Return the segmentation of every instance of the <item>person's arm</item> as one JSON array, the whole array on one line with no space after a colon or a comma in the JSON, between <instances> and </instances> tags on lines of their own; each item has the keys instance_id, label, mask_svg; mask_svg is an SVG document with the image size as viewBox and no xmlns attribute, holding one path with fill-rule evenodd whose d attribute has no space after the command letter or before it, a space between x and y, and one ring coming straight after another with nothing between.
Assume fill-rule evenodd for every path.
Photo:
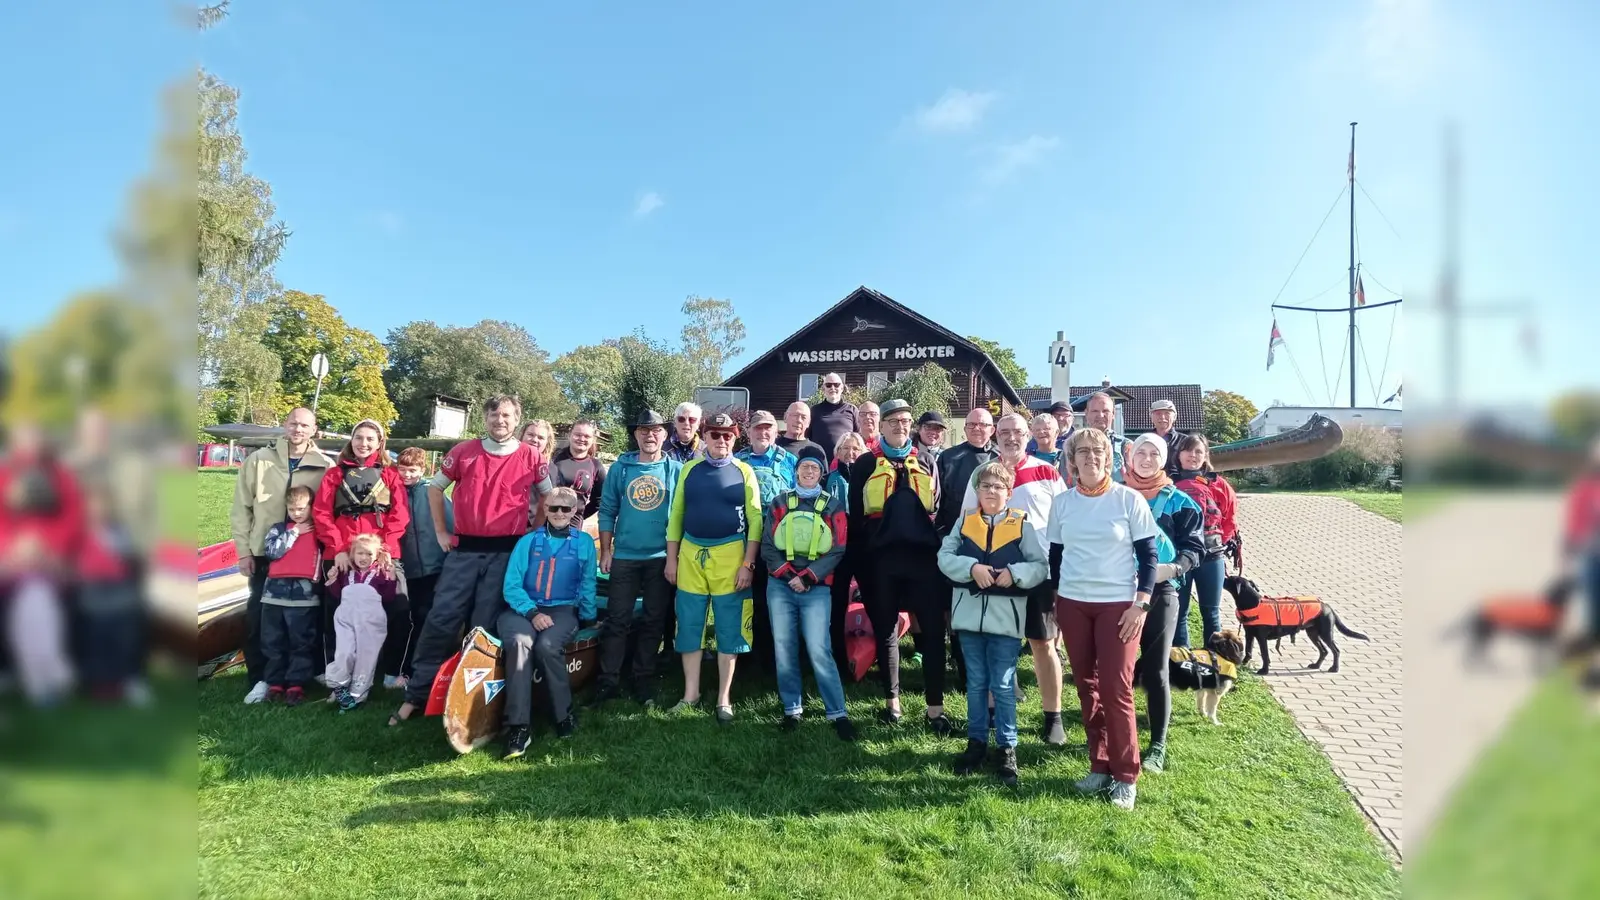
<instances>
[{"instance_id":1,"label":"person's arm","mask_svg":"<svg viewBox=\"0 0 1600 900\"><path fill-rule=\"evenodd\" d=\"M1156 582L1157 561L1159 556L1156 540L1153 536L1134 540L1132 544L1137 570L1137 584L1136 593L1146 598L1152 593Z\"/></svg>"},{"instance_id":2,"label":"person's arm","mask_svg":"<svg viewBox=\"0 0 1600 900\"><path fill-rule=\"evenodd\" d=\"M535 611L536 603L528 594L524 585L528 560L534 535L530 533L519 539L508 560L502 587L505 603L520 615L526 617Z\"/></svg>"},{"instance_id":3,"label":"person's arm","mask_svg":"<svg viewBox=\"0 0 1600 900\"><path fill-rule=\"evenodd\" d=\"M274 525L269 530L265 540L265 556L270 560L276 561L286 555L294 545L298 536L298 530L292 523L279 523Z\"/></svg>"},{"instance_id":4,"label":"person's arm","mask_svg":"<svg viewBox=\"0 0 1600 900\"><path fill-rule=\"evenodd\" d=\"M580 555L581 579L579 601L579 622L593 622L597 617L596 602L597 585L596 564L596 550L593 538L582 532L576 532L569 539L582 541L583 551Z\"/></svg>"},{"instance_id":5,"label":"person's arm","mask_svg":"<svg viewBox=\"0 0 1600 900\"><path fill-rule=\"evenodd\" d=\"M1030 589L1044 582L1049 575L1050 564L1042 543L1039 539L1032 524L1024 520L1021 543L1024 560L1007 567L1014 585L1021 589Z\"/></svg>"},{"instance_id":6,"label":"person's arm","mask_svg":"<svg viewBox=\"0 0 1600 900\"><path fill-rule=\"evenodd\" d=\"M1237 495L1231 484L1219 474L1215 476L1214 485L1217 489L1219 510L1222 518L1222 532L1221 536L1224 543L1230 542L1238 532L1236 517Z\"/></svg>"},{"instance_id":7,"label":"person's arm","mask_svg":"<svg viewBox=\"0 0 1600 900\"><path fill-rule=\"evenodd\" d=\"M762 527L762 534L759 551L771 577L787 580L795 574L784 553L775 546L775 532L782 515L782 494L772 506L764 520Z\"/></svg>"},{"instance_id":8,"label":"person's arm","mask_svg":"<svg viewBox=\"0 0 1600 900\"><path fill-rule=\"evenodd\" d=\"M429 511L434 525L436 539L439 545L446 553L454 547L453 521L446 522L446 505L450 501L436 482L429 485L428 493Z\"/></svg>"},{"instance_id":9,"label":"person's arm","mask_svg":"<svg viewBox=\"0 0 1600 900\"><path fill-rule=\"evenodd\" d=\"M683 464L679 470L669 509L665 571L665 576L669 582L676 584L678 553L683 534L683 528L686 481L694 464Z\"/></svg>"},{"instance_id":10,"label":"person's arm","mask_svg":"<svg viewBox=\"0 0 1600 900\"><path fill-rule=\"evenodd\" d=\"M864 473L868 471L863 464L863 460L869 460L873 458L870 452L862 454L853 465L848 478L846 507L849 520L849 528L852 533L863 534L864 520L863 484L867 477Z\"/></svg>"},{"instance_id":11,"label":"person's arm","mask_svg":"<svg viewBox=\"0 0 1600 900\"><path fill-rule=\"evenodd\" d=\"M544 498L554 489L555 485L551 475L551 466L544 459L542 455L536 454L533 484L530 493L530 531L538 529L545 524L546 516L543 503Z\"/></svg>"},{"instance_id":12,"label":"person's arm","mask_svg":"<svg viewBox=\"0 0 1600 900\"><path fill-rule=\"evenodd\" d=\"M260 462L253 455L246 458L235 481L234 498L230 513L231 536L234 543L242 574L249 576L253 564L250 538L253 530L254 516L255 486Z\"/></svg>"},{"instance_id":13,"label":"person's arm","mask_svg":"<svg viewBox=\"0 0 1600 900\"><path fill-rule=\"evenodd\" d=\"M1175 571L1172 577L1182 577L1199 565L1205 555L1204 522L1203 513L1193 501L1183 496L1185 502L1169 504L1174 508L1168 509L1173 530L1169 535L1173 542L1178 554L1173 564Z\"/></svg>"},{"instance_id":14,"label":"person's arm","mask_svg":"<svg viewBox=\"0 0 1600 900\"><path fill-rule=\"evenodd\" d=\"M825 513L832 533L830 549L820 557L812 561L801 576L814 585L822 583L834 572L843 556L848 526L842 503L839 499L830 499L830 509Z\"/></svg>"},{"instance_id":15,"label":"person's arm","mask_svg":"<svg viewBox=\"0 0 1600 900\"><path fill-rule=\"evenodd\" d=\"M959 529L954 529L942 540L937 556L937 564L942 574L952 582L961 583L970 583L973 579L971 570L978 560L958 554L962 536Z\"/></svg>"},{"instance_id":16,"label":"person's arm","mask_svg":"<svg viewBox=\"0 0 1600 900\"><path fill-rule=\"evenodd\" d=\"M620 493L623 477L606 480L600 490L600 501L598 510L597 528L599 536L598 552L602 570L608 572L614 549L614 537L621 501Z\"/></svg>"},{"instance_id":17,"label":"person's arm","mask_svg":"<svg viewBox=\"0 0 1600 900\"><path fill-rule=\"evenodd\" d=\"M764 519L761 506L759 485L753 470L746 464L743 469L745 484L746 543L744 561L746 567L753 566L760 549L762 527Z\"/></svg>"},{"instance_id":18,"label":"person's arm","mask_svg":"<svg viewBox=\"0 0 1600 900\"><path fill-rule=\"evenodd\" d=\"M334 498L343 479L343 472L340 466L336 464L327 469L318 487L312 506L312 520L319 543L336 556L345 555L348 549L344 544L336 525L334 513Z\"/></svg>"}]
</instances>

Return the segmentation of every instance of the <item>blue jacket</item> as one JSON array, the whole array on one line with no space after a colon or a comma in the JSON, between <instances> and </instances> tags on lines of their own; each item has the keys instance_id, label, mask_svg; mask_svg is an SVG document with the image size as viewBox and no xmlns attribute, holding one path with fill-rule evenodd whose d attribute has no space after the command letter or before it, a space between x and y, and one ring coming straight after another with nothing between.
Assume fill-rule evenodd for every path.
<instances>
[{"instance_id":1,"label":"blue jacket","mask_svg":"<svg viewBox=\"0 0 1600 900\"><path fill-rule=\"evenodd\" d=\"M631 560L663 558L666 552L667 521L683 463L671 457L652 463L639 462L638 452L626 452L613 463L603 484L598 514L598 531L613 533L613 556L618 559Z\"/></svg>"},{"instance_id":2,"label":"blue jacket","mask_svg":"<svg viewBox=\"0 0 1600 900\"><path fill-rule=\"evenodd\" d=\"M509 558L503 584L504 598L508 606L520 615L527 616L537 608L577 606L580 621L593 621L596 616L597 553L593 537L573 526L565 538L551 537L546 526L521 537Z\"/></svg>"},{"instance_id":3,"label":"blue jacket","mask_svg":"<svg viewBox=\"0 0 1600 900\"><path fill-rule=\"evenodd\" d=\"M1176 553L1174 561L1179 565L1181 575L1198 566L1205 556L1205 544L1203 534L1203 514L1198 504L1174 485L1167 485L1152 499L1148 501L1159 528L1170 541Z\"/></svg>"},{"instance_id":4,"label":"blue jacket","mask_svg":"<svg viewBox=\"0 0 1600 900\"><path fill-rule=\"evenodd\" d=\"M430 479L424 479L406 489L411 515L401 539L402 564L405 576L409 579L440 574L446 553L438 543L428 497ZM445 517L448 530L454 532L453 503L447 495L444 499Z\"/></svg>"},{"instance_id":5,"label":"blue jacket","mask_svg":"<svg viewBox=\"0 0 1600 900\"><path fill-rule=\"evenodd\" d=\"M755 473L760 490L760 497L763 508L769 506L781 493L796 488L796 470L798 459L795 454L773 443L764 454L755 454L748 448L735 453L735 457L749 465Z\"/></svg>"}]
</instances>

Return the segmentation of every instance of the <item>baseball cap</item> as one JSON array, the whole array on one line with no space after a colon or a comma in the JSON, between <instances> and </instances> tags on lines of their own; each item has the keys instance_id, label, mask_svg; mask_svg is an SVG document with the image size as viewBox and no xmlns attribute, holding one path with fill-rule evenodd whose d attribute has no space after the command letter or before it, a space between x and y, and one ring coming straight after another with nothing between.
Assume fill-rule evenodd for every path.
<instances>
[{"instance_id":1,"label":"baseball cap","mask_svg":"<svg viewBox=\"0 0 1600 900\"><path fill-rule=\"evenodd\" d=\"M1153 402L1150 407L1151 411L1162 410L1167 410L1176 411L1175 403L1169 399L1161 399Z\"/></svg>"},{"instance_id":2,"label":"baseball cap","mask_svg":"<svg viewBox=\"0 0 1600 900\"><path fill-rule=\"evenodd\" d=\"M751 427L763 424L768 424L777 425L777 420L772 412L764 410L757 410L749 418L747 425Z\"/></svg>"},{"instance_id":3,"label":"baseball cap","mask_svg":"<svg viewBox=\"0 0 1600 900\"><path fill-rule=\"evenodd\" d=\"M902 399L891 399L882 403L879 408L880 418L887 419L890 415L903 411L907 411L911 408L909 403Z\"/></svg>"},{"instance_id":4,"label":"baseball cap","mask_svg":"<svg viewBox=\"0 0 1600 900\"><path fill-rule=\"evenodd\" d=\"M727 413L718 412L707 418L702 427L702 431L706 433L714 431L720 431L737 433L737 426L733 418Z\"/></svg>"},{"instance_id":5,"label":"baseball cap","mask_svg":"<svg viewBox=\"0 0 1600 900\"><path fill-rule=\"evenodd\" d=\"M1071 413L1073 409L1070 403L1066 401L1056 401L1047 410L1051 414L1060 412Z\"/></svg>"},{"instance_id":6,"label":"baseball cap","mask_svg":"<svg viewBox=\"0 0 1600 900\"><path fill-rule=\"evenodd\" d=\"M936 411L927 411L919 418L917 423L918 427L930 424L934 424L942 428L948 427L942 414Z\"/></svg>"}]
</instances>

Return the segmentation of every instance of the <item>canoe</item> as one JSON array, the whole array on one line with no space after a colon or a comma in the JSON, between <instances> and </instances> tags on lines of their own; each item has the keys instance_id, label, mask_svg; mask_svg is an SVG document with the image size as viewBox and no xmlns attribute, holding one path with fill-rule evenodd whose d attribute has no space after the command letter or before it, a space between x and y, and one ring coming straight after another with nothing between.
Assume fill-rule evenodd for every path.
<instances>
[{"instance_id":1,"label":"canoe","mask_svg":"<svg viewBox=\"0 0 1600 900\"><path fill-rule=\"evenodd\" d=\"M1313 414L1310 420L1300 427L1289 432L1212 446L1210 453L1211 466L1218 471L1231 471L1312 460L1326 455L1336 449L1342 443L1343 433L1338 423L1322 414Z\"/></svg>"}]
</instances>

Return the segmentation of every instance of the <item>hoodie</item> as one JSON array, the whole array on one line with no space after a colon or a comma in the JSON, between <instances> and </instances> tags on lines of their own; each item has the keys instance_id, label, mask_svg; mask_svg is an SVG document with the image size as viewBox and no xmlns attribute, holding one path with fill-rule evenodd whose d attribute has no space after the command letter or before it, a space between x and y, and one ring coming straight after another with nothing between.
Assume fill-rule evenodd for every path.
<instances>
[{"instance_id":1,"label":"hoodie","mask_svg":"<svg viewBox=\"0 0 1600 900\"><path fill-rule=\"evenodd\" d=\"M613 534L612 552L615 559L632 560L664 558L666 553L666 534L669 513L683 463L668 456L654 462L641 462L636 450L621 455L611 467L602 489L598 515L598 531Z\"/></svg>"}]
</instances>

